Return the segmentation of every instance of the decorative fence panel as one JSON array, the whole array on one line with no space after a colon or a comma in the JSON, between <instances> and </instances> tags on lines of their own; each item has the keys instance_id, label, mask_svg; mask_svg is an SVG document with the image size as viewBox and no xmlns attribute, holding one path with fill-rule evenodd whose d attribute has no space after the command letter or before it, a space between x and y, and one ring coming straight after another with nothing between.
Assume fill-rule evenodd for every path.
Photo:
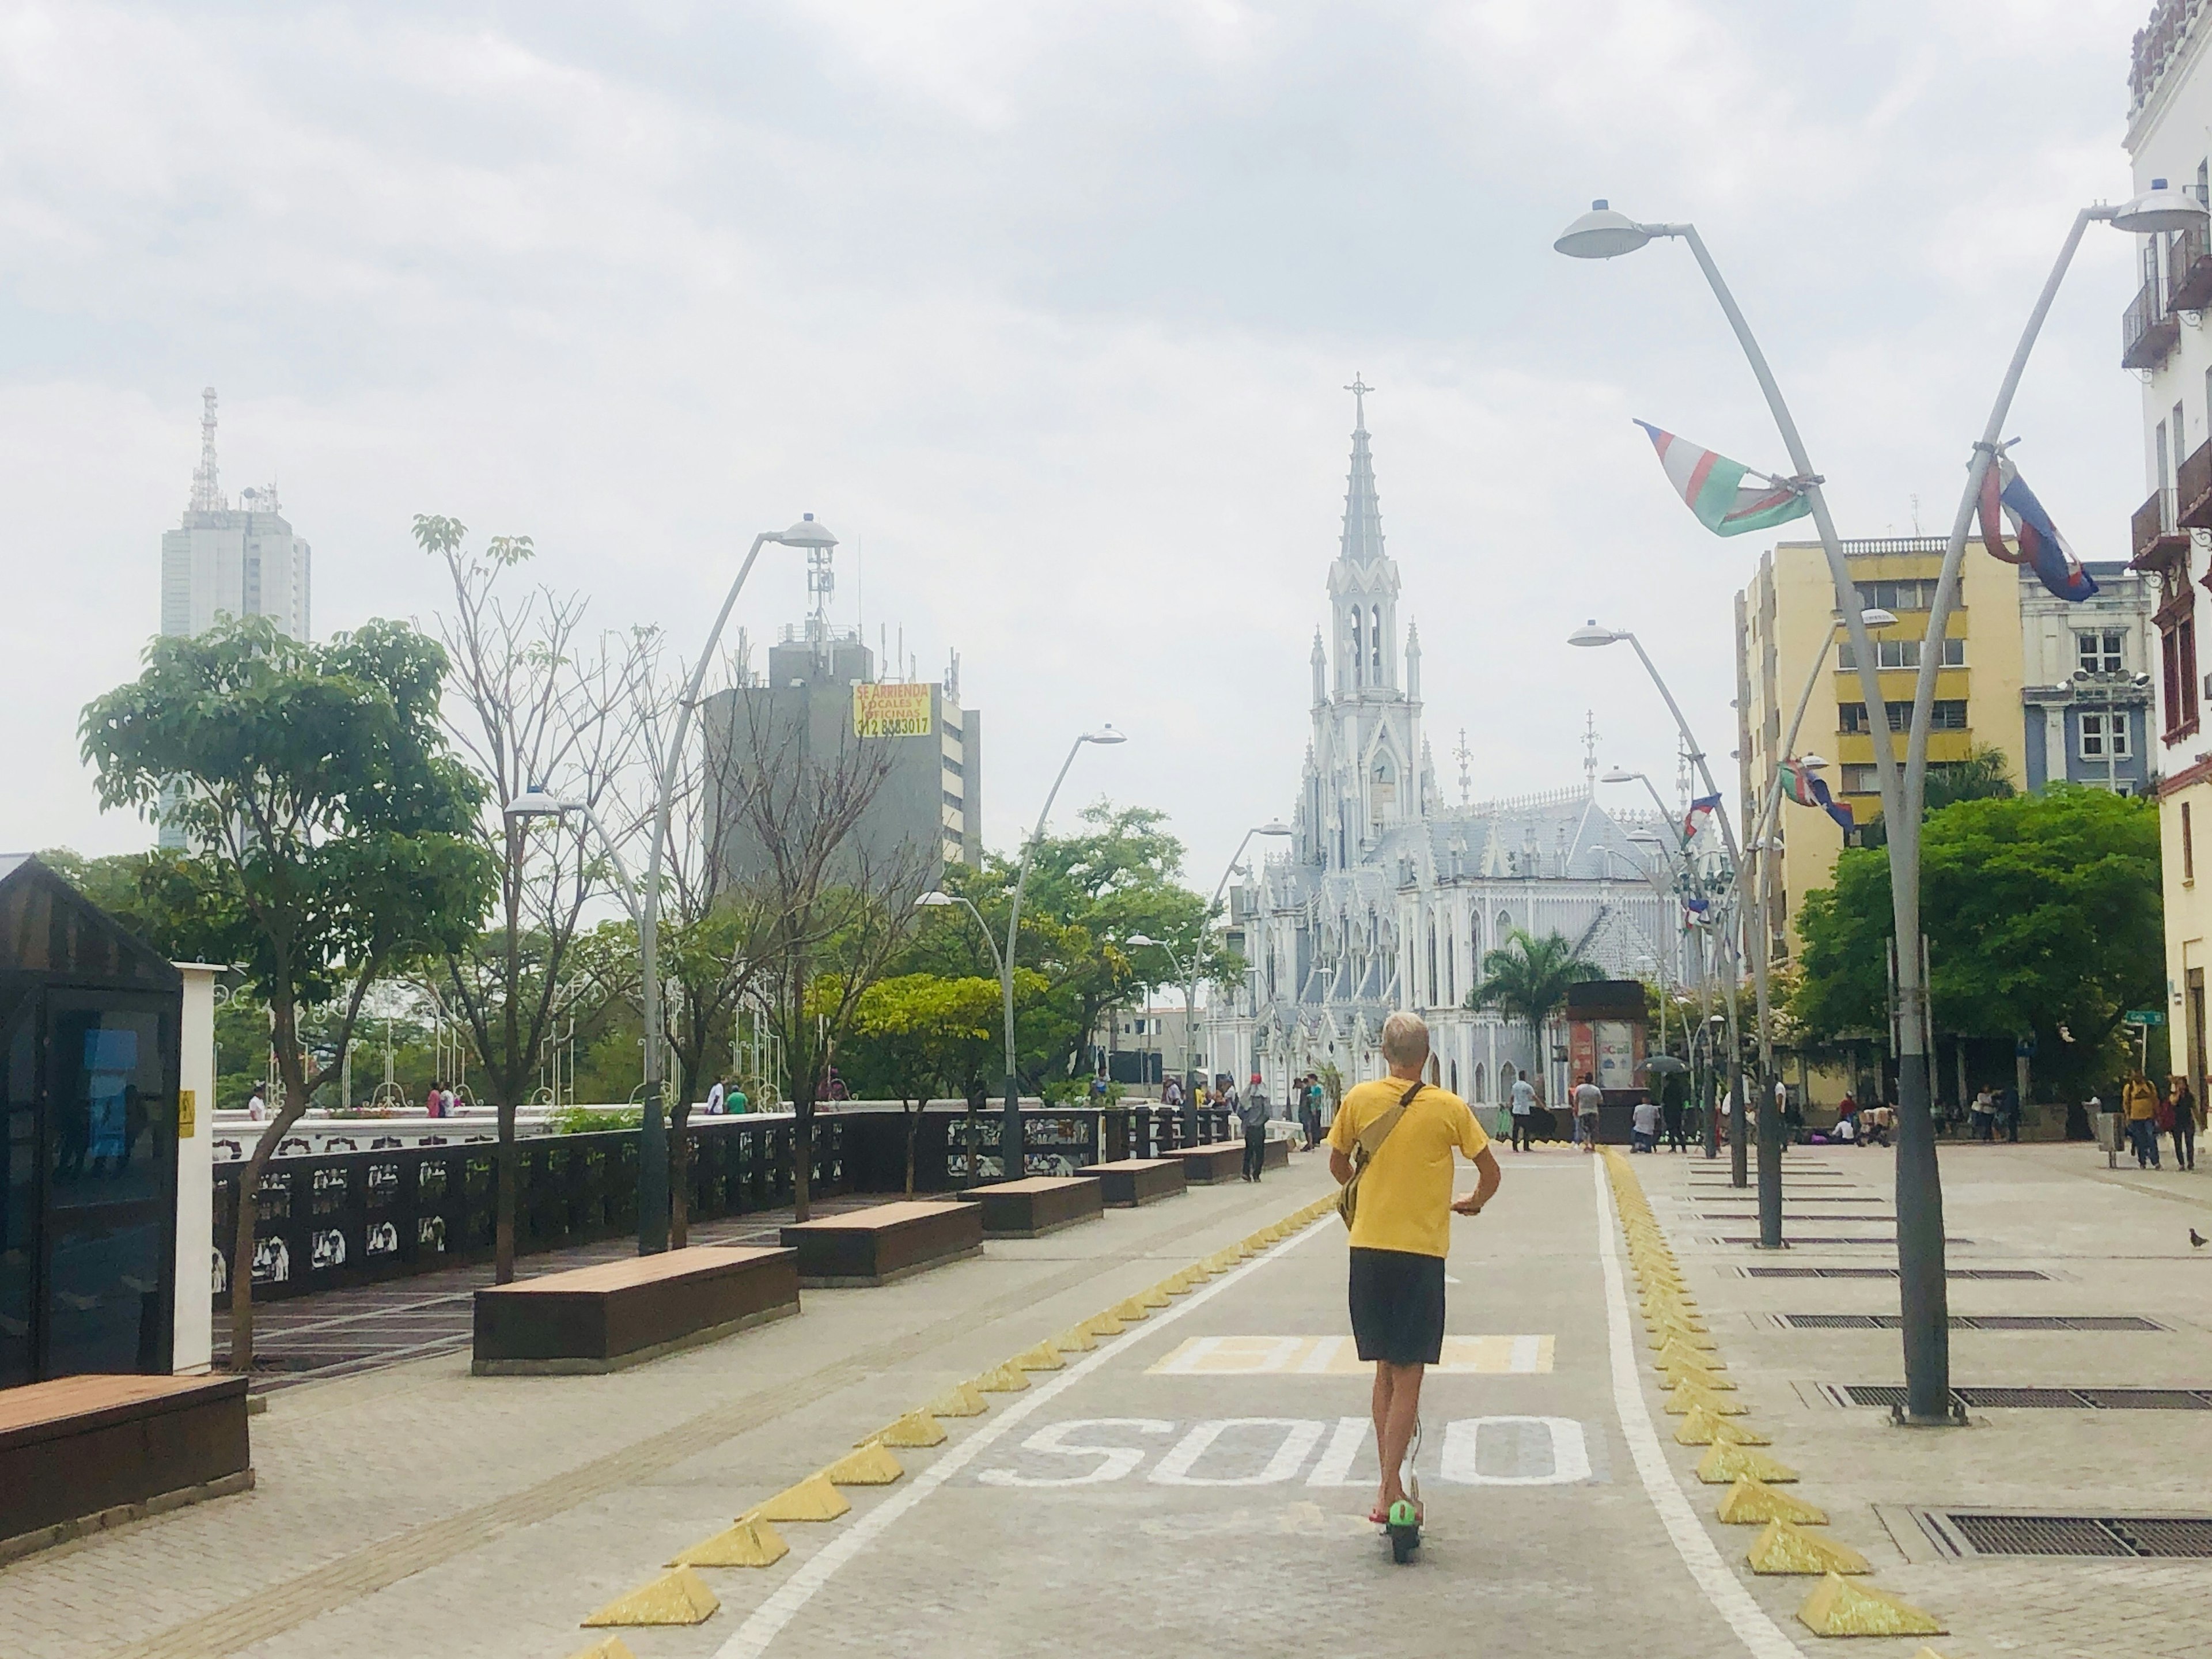
<instances>
[{"instance_id":1,"label":"decorative fence panel","mask_svg":"<svg viewBox=\"0 0 2212 1659\"><path fill-rule=\"evenodd\" d=\"M489 1255L494 1245L496 1148L480 1142L273 1158L258 1191L253 1273L256 1299L268 1299L427 1272ZM638 1129L523 1139L517 1146L516 1250L529 1254L633 1233L637 1226ZM744 1115L691 1121L684 1136L690 1150L690 1219L696 1222L780 1207L791 1201L793 1125L787 1115ZM210 1289L218 1299L228 1294L243 1162L216 1164ZM813 1194L825 1197L847 1191L846 1121L827 1114L815 1120Z\"/></svg>"}]
</instances>

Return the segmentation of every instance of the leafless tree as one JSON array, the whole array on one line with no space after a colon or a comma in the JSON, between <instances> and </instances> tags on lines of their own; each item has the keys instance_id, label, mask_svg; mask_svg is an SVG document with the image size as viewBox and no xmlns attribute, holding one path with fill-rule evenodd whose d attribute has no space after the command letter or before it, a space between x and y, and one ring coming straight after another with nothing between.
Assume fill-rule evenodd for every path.
<instances>
[{"instance_id":1,"label":"leafless tree","mask_svg":"<svg viewBox=\"0 0 2212 1659\"><path fill-rule=\"evenodd\" d=\"M502 1284L514 1277L517 1170L515 1112L531 1087L554 1023L564 964L588 902L610 885L604 860L583 813L534 820L507 815L504 805L533 786L594 810L638 754L640 691L650 667L653 635L587 635L583 599L538 586L515 598L502 586L504 577L533 554L529 538L493 538L480 554L464 550L466 527L453 519L417 515L413 534L426 551L444 561L453 586L453 611L440 617L440 634L453 662L447 720L456 743L488 786L478 834L498 863L498 888L491 926L443 960L445 1000L468 1035L498 1118L495 1277Z\"/></svg>"}]
</instances>

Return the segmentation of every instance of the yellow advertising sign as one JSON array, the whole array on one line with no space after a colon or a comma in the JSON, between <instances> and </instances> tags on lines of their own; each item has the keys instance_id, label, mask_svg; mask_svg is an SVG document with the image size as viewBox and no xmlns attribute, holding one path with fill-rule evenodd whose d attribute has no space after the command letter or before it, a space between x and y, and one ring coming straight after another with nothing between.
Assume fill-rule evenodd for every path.
<instances>
[{"instance_id":1,"label":"yellow advertising sign","mask_svg":"<svg viewBox=\"0 0 2212 1659\"><path fill-rule=\"evenodd\" d=\"M179 1091L176 1133L179 1139L191 1138L196 1133L196 1091L184 1088Z\"/></svg>"},{"instance_id":2,"label":"yellow advertising sign","mask_svg":"<svg viewBox=\"0 0 2212 1659\"><path fill-rule=\"evenodd\" d=\"M890 738L927 737L933 733L931 684L861 684L852 687L854 729L855 736Z\"/></svg>"}]
</instances>

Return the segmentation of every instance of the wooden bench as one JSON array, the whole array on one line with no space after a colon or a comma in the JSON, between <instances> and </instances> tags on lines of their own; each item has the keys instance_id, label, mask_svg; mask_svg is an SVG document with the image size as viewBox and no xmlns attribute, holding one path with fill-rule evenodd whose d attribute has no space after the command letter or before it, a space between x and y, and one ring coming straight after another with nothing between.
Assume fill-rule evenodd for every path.
<instances>
[{"instance_id":1,"label":"wooden bench","mask_svg":"<svg viewBox=\"0 0 2212 1659\"><path fill-rule=\"evenodd\" d=\"M1271 1136L1265 1144L1263 1170L1288 1169L1291 1160L1291 1142L1285 1139Z\"/></svg>"},{"instance_id":2,"label":"wooden bench","mask_svg":"<svg viewBox=\"0 0 2212 1659\"><path fill-rule=\"evenodd\" d=\"M1182 1162L1187 1179L1191 1184L1205 1184L1236 1179L1241 1176L1244 1148L1243 1139L1171 1151L1165 1156Z\"/></svg>"},{"instance_id":3,"label":"wooden bench","mask_svg":"<svg viewBox=\"0 0 2212 1659\"><path fill-rule=\"evenodd\" d=\"M980 1204L963 1202L896 1201L783 1227L781 1242L797 1252L799 1284L810 1287L878 1286L946 1262L980 1254L983 1240L983 1209Z\"/></svg>"},{"instance_id":4,"label":"wooden bench","mask_svg":"<svg viewBox=\"0 0 2212 1659\"><path fill-rule=\"evenodd\" d=\"M1089 1180L1099 1188L1103 1205L1110 1207L1134 1207L1184 1194L1187 1189L1187 1175L1182 1162L1171 1157L1152 1158L1131 1158L1079 1168L1076 1177Z\"/></svg>"},{"instance_id":5,"label":"wooden bench","mask_svg":"<svg viewBox=\"0 0 2212 1659\"><path fill-rule=\"evenodd\" d=\"M1033 1238L1103 1216L1100 1182L1079 1177L1033 1177L967 1189L962 1195L981 1205L983 1233L986 1238Z\"/></svg>"},{"instance_id":6,"label":"wooden bench","mask_svg":"<svg viewBox=\"0 0 2212 1659\"><path fill-rule=\"evenodd\" d=\"M188 1503L249 1489L252 1485L245 1376L178 1376L94 1374L66 1377L0 1391L0 1560Z\"/></svg>"},{"instance_id":7,"label":"wooden bench","mask_svg":"<svg viewBox=\"0 0 2212 1659\"><path fill-rule=\"evenodd\" d=\"M800 1311L796 1255L791 1249L695 1247L584 1267L479 1290L475 1293L472 1372L479 1376L599 1374L625 1368Z\"/></svg>"}]
</instances>

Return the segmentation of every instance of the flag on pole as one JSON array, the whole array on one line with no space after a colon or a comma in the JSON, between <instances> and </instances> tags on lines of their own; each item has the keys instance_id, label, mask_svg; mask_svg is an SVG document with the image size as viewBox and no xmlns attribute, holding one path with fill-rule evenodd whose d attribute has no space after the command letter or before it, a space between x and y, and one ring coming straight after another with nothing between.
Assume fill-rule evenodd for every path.
<instances>
[{"instance_id":1,"label":"flag on pole","mask_svg":"<svg viewBox=\"0 0 2212 1659\"><path fill-rule=\"evenodd\" d=\"M1835 802L1825 781L1814 770L1797 761L1784 761L1778 769L1781 791L1795 803L1823 809L1846 833L1855 828L1855 814L1850 804Z\"/></svg>"},{"instance_id":2,"label":"flag on pole","mask_svg":"<svg viewBox=\"0 0 2212 1659\"><path fill-rule=\"evenodd\" d=\"M1804 492L1808 481L1779 478L1751 471L1743 465L1689 443L1644 421L1637 421L1652 441L1667 476L1700 522L1717 534L1729 536L1770 528L1808 514L1812 507Z\"/></svg>"},{"instance_id":3,"label":"flag on pole","mask_svg":"<svg viewBox=\"0 0 2212 1659\"><path fill-rule=\"evenodd\" d=\"M1695 838L1707 818L1718 808L1722 798L1717 793L1708 796L1695 799L1690 805L1684 821L1683 837L1686 842Z\"/></svg>"},{"instance_id":4,"label":"flag on pole","mask_svg":"<svg viewBox=\"0 0 2212 1659\"><path fill-rule=\"evenodd\" d=\"M1979 522L1985 547L1991 555L2008 563L2029 565L2049 592L2063 600L2080 603L2098 592L2097 587L2008 456L2000 454L1984 473L1979 505ZM2003 524L2009 520L2018 552L2005 549Z\"/></svg>"}]
</instances>

